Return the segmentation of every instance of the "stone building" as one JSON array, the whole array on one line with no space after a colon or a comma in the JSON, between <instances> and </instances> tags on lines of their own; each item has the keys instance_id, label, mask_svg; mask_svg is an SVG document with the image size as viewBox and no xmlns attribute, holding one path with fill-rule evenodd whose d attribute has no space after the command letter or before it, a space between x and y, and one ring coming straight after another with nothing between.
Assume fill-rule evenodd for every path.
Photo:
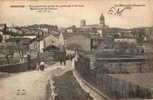
<instances>
[{"instance_id":1,"label":"stone building","mask_svg":"<svg viewBox=\"0 0 153 100\"><path fill-rule=\"evenodd\" d=\"M89 31L89 32L102 34L103 27L104 29L106 27L105 23L105 19L103 14L102 13L99 19L99 24L95 24L87 25L85 20L81 20L80 24L80 28L83 29L88 29Z\"/></svg>"},{"instance_id":2,"label":"stone building","mask_svg":"<svg viewBox=\"0 0 153 100\"><path fill-rule=\"evenodd\" d=\"M7 32L7 28L8 29L6 24L0 24L0 42L4 42L2 43L6 42L6 40L10 38L10 34Z\"/></svg>"},{"instance_id":3,"label":"stone building","mask_svg":"<svg viewBox=\"0 0 153 100\"><path fill-rule=\"evenodd\" d=\"M103 27L104 28L108 26L106 25L105 24L105 19L103 14L102 13L99 19L99 24L94 24L88 25L86 24L86 20L84 20L84 19L80 21L80 27L74 27L74 26L66 28L66 32L71 33L83 33L98 34L102 34Z\"/></svg>"}]
</instances>

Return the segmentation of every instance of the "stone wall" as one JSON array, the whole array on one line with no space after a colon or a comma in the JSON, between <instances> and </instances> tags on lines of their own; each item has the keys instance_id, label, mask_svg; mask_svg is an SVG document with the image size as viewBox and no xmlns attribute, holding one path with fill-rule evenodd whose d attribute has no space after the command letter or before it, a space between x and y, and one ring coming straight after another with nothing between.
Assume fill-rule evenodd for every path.
<instances>
[{"instance_id":1,"label":"stone wall","mask_svg":"<svg viewBox=\"0 0 153 100\"><path fill-rule=\"evenodd\" d=\"M28 70L34 70L36 66L36 63L37 63L37 58L31 60L30 64L28 64L28 62L25 62L25 63L18 63L18 64L6 64L6 65L0 65L0 72L16 73L16 72L24 72L24 71L28 71ZM29 66L30 65L30 66Z\"/></svg>"}]
</instances>

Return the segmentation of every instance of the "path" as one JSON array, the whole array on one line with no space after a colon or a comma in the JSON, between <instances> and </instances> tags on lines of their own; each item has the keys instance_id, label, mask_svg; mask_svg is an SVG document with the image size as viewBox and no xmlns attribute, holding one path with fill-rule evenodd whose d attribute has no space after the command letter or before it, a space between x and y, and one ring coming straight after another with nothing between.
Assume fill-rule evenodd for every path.
<instances>
[{"instance_id":1,"label":"path","mask_svg":"<svg viewBox=\"0 0 153 100\"><path fill-rule=\"evenodd\" d=\"M59 63L54 64L54 65L49 66L44 70L46 71L34 71L24 72L16 74L14 74L6 78L1 79L0 82L0 100L48 100L47 86L48 82L48 81L53 82L52 78L55 76L59 76L64 74L64 73L68 71L72 71L72 69L74 74L74 67L71 67L75 64L73 64L69 61L68 61L66 66L60 66ZM78 77L75 73L74 76L75 77L82 88L83 89L91 95L94 99L95 100L104 100L104 98L100 95L95 92L91 87L87 86L82 80L81 82L81 77ZM53 88L51 86L51 92Z\"/></svg>"},{"instance_id":2,"label":"path","mask_svg":"<svg viewBox=\"0 0 153 100\"><path fill-rule=\"evenodd\" d=\"M45 100L47 99L46 86L48 82L48 81L53 74L56 73L57 69L61 69L58 67L63 67L58 65L60 64L55 64L51 66L50 66L43 71L44 72L38 71L32 71L20 73L11 75L10 77L4 78L0 80L0 100ZM66 69L66 71L63 69L61 70L64 72L66 72L68 69Z\"/></svg>"}]
</instances>

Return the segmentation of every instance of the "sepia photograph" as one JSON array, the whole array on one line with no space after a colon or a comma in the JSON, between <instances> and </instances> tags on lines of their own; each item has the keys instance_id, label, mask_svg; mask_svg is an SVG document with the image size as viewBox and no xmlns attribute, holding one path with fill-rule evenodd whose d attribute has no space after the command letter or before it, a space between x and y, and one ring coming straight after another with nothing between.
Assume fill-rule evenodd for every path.
<instances>
[{"instance_id":1,"label":"sepia photograph","mask_svg":"<svg viewBox=\"0 0 153 100\"><path fill-rule=\"evenodd\" d=\"M153 0L74 0L2 0L0 3L0 100L153 100L153 5Z\"/></svg>"}]
</instances>

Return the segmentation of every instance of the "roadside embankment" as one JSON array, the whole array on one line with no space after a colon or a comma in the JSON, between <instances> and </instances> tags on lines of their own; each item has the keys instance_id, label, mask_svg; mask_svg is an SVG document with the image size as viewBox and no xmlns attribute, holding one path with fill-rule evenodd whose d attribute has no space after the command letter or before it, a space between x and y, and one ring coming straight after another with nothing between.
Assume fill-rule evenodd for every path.
<instances>
[{"instance_id":1,"label":"roadside embankment","mask_svg":"<svg viewBox=\"0 0 153 100\"><path fill-rule=\"evenodd\" d=\"M61 76L58 76L53 79L55 82L55 91L57 95L55 98L55 100L93 100L93 98L88 94L90 93L87 93L82 89L73 75L72 71L69 71L67 72Z\"/></svg>"}]
</instances>

